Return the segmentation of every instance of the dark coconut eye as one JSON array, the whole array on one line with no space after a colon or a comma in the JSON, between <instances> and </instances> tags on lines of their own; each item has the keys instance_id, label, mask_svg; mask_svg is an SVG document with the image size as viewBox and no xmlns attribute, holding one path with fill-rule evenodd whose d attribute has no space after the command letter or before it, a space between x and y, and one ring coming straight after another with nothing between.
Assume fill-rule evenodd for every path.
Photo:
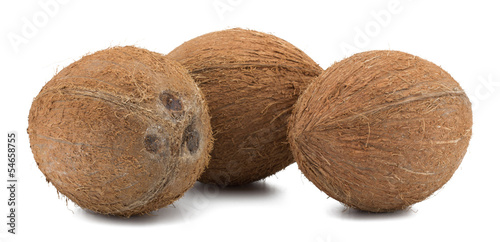
<instances>
[{"instance_id":1,"label":"dark coconut eye","mask_svg":"<svg viewBox=\"0 0 500 242\"><path fill-rule=\"evenodd\" d=\"M175 95L166 91L165 91L161 93L159 98L166 109L173 111L182 111L183 109L182 103L180 99Z\"/></svg>"},{"instance_id":2,"label":"dark coconut eye","mask_svg":"<svg viewBox=\"0 0 500 242\"><path fill-rule=\"evenodd\" d=\"M146 135L146 136L144 140L145 149L150 152L155 153L157 152L160 147L161 143L161 142L157 135L150 135Z\"/></svg>"},{"instance_id":3,"label":"dark coconut eye","mask_svg":"<svg viewBox=\"0 0 500 242\"><path fill-rule=\"evenodd\" d=\"M183 145L187 145L186 146L191 154L193 154L197 152L199 148L200 138L200 136L198 132L195 128L194 122L185 129L183 136Z\"/></svg>"}]
</instances>

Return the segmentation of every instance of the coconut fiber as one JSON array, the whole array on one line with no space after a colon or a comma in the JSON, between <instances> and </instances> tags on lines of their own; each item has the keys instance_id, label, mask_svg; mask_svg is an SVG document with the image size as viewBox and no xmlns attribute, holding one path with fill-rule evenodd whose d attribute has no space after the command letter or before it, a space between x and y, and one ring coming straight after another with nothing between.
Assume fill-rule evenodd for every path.
<instances>
[{"instance_id":1,"label":"coconut fiber","mask_svg":"<svg viewBox=\"0 0 500 242\"><path fill-rule=\"evenodd\" d=\"M39 168L58 191L81 207L98 213L125 216L148 213L172 203L191 187L207 165L212 139L207 108L202 95L195 83L183 67L159 54L135 47L128 46L111 48L86 56L63 69L46 84L34 100L30 111L28 132L33 153Z\"/></svg>"},{"instance_id":2,"label":"coconut fiber","mask_svg":"<svg viewBox=\"0 0 500 242\"><path fill-rule=\"evenodd\" d=\"M241 185L262 179L281 170L294 161L286 139L286 124L293 105L301 92L305 89L312 79L320 74L322 69L304 53L289 43L272 35L238 28L211 33L195 38L183 44L171 52L168 57L178 61L186 67L205 95L208 103L215 139L214 148L209 166L200 178L200 182L224 185Z\"/></svg>"},{"instance_id":3,"label":"coconut fiber","mask_svg":"<svg viewBox=\"0 0 500 242\"><path fill-rule=\"evenodd\" d=\"M445 71L431 62L412 55L396 51L371 51L355 55L331 66L313 82L299 99L294 109L289 128L289 138L294 156L301 170L307 178L328 195L351 207L373 212L385 212L403 209L428 197L448 181L460 164L465 154L471 135L472 118L471 103L458 83Z\"/></svg>"}]
</instances>

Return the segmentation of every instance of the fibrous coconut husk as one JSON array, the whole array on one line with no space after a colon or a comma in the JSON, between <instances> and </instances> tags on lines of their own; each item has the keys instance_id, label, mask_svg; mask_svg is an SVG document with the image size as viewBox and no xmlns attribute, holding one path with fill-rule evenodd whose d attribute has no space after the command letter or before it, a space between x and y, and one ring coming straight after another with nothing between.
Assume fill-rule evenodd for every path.
<instances>
[{"instance_id":1,"label":"fibrous coconut husk","mask_svg":"<svg viewBox=\"0 0 500 242\"><path fill-rule=\"evenodd\" d=\"M180 62L189 72L205 94L209 106L215 141L211 161L207 169L200 178L200 182L224 185L240 185L260 180L281 170L294 162L286 138L286 124L292 107L299 95L306 87L312 79L320 74L322 69L304 53L289 43L272 35L250 30L238 29L231 29L206 34L186 42L167 55L169 57Z\"/></svg>"},{"instance_id":2,"label":"fibrous coconut husk","mask_svg":"<svg viewBox=\"0 0 500 242\"><path fill-rule=\"evenodd\" d=\"M207 106L199 89L183 67L159 54L135 47L129 46L111 48L86 56L63 69L46 84L34 100L30 111L28 132L33 153L39 168L58 191L81 207L100 213L127 217L151 212L172 203L191 187L207 165L212 142L212 138Z\"/></svg>"},{"instance_id":3,"label":"fibrous coconut husk","mask_svg":"<svg viewBox=\"0 0 500 242\"><path fill-rule=\"evenodd\" d=\"M472 119L471 103L458 83L445 71L431 62L406 53L395 51L370 51L355 55L335 64L329 68L313 82L299 99L294 109L289 128L289 140L296 160L304 175L326 194L351 207L373 212L385 212L404 209L413 204L424 200L447 182L459 166L466 152L471 135Z\"/></svg>"}]
</instances>

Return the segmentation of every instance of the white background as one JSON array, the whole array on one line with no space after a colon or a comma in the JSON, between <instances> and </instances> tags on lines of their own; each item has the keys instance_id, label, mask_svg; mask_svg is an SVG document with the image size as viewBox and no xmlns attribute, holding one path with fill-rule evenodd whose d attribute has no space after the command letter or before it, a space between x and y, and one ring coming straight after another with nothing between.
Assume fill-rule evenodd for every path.
<instances>
[{"instance_id":1,"label":"white background","mask_svg":"<svg viewBox=\"0 0 500 242\"><path fill-rule=\"evenodd\" d=\"M0 241L304 241L326 242L348 241L499 241L500 161L498 154L500 112L500 18L498 1L429 1L390 0L368 1L301 1L227 0L170 1L91 1L61 0L47 9L43 5L54 0L0 2L1 143L0 184L6 184L6 136L8 131L17 131L19 135L19 193L18 234L12 237L6 233L7 189L0 191ZM320 191L302 175L295 164L262 182L239 188L221 189L198 184L181 199L152 215L127 219L102 216L85 211L59 197L38 169L31 153L26 131L28 113L32 100L43 86L58 71L87 53L118 45L135 45L165 54L185 41L205 33L230 27L243 27L274 34L299 47L325 68L356 51L379 49L402 50L422 57L443 67L461 84L474 104L474 123L472 140L461 166L447 185L426 201L416 204L408 211L386 214L367 214L344 207Z\"/></svg>"}]
</instances>

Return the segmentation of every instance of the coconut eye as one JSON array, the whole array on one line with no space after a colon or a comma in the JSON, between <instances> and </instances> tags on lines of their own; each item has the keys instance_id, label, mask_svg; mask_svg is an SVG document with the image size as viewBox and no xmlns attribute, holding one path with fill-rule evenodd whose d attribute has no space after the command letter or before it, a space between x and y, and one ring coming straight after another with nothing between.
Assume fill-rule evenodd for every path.
<instances>
[{"instance_id":1,"label":"coconut eye","mask_svg":"<svg viewBox=\"0 0 500 242\"><path fill-rule=\"evenodd\" d=\"M183 110L183 106L181 101L178 97L178 96L167 91L163 91L159 96L159 98L161 102L165 108L171 111L181 111Z\"/></svg>"},{"instance_id":2,"label":"coconut eye","mask_svg":"<svg viewBox=\"0 0 500 242\"><path fill-rule=\"evenodd\" d=\"M150 152L152 153L156 153L159 150L161 143L160 139L155 135L153 135L149 134L148 136L147 134L144 140L145 149Z\"/></svg>"},{"instance_id":3,"label":"coconut eye","mask_svg":"<svg viewBox=\"0 0 500 242\"><path fill-rule=\"evenodd\" d=\"M195 123L191 123L184 131L183 136L183 145L186 145L187 148L191 154L193 154L197 152L199 147L200 140L200 136L198 132L195 127Z\"/></svg>"}]
</instances>

